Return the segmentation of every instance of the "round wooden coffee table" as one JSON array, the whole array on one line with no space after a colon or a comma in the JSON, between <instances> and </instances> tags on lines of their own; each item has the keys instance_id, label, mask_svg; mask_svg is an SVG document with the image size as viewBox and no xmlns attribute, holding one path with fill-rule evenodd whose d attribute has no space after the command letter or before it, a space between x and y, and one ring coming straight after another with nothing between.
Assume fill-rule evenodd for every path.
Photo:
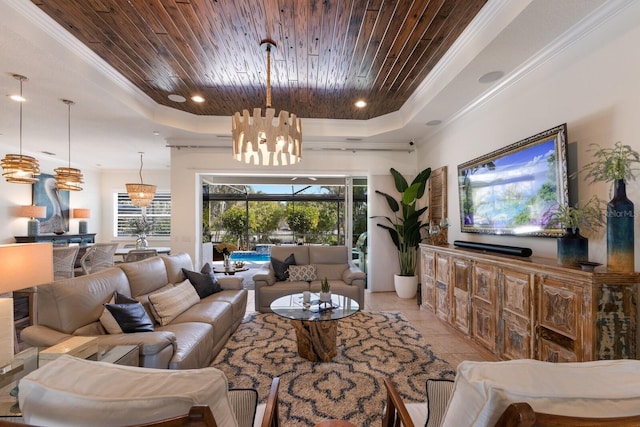
<instances>
[{"instance_id":1,"label":"round wooden coffee table","mask_svg":"<svg viewBox=\"0 0 640 427\"><path fill-rule=\"evenodd\" d=\"M281 297L273 301L270 306L271 310L279 316L289 319L296 332L298 354L307 360L328 362L336 355L337 329L338 320L352 315L359 311L359 304L353 299L337 294L332 294L331 309L324 309L319 303L319 294L311 293L311 304L304 305L302 292Z\"/></svg>"}]
</instances>

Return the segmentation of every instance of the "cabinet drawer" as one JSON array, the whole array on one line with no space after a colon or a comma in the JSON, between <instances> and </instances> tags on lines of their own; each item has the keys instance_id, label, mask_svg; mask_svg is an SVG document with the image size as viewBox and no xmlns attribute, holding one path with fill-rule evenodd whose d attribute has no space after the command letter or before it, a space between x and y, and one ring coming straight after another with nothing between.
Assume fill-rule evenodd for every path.
<instances>
[{"instance_id":1,"label":"cabinet drawer","mask_svg":"<svg viewBox=\"0 0 640 427\"><path fill-rule=\"evenodd\" d=\"M501 357L507 359L520 359L533 357L531 346L531 341L532 337L531 330L531 323L527 318L508 312L504 312L502 320L503 325L502 329L503 333L501 345Z\"/></svg>"},{"instance_id":2,"label":"cabinet drawer","mask_svg":"<svg viewBox=\"0 0 640 427\"><path fill-rule=\"evenodd\" d=\"M575 340L579 336L580 303L582 299L582 293L577 289L563 287L561 283L552 281L544 281L541 286L540 299L540 325L553 331L557 332Z\"/></svg>"},{"instance_id":3,"label":"cabinet drawer","mask_svg":"<svg viewBox=\"0 0 640 427\"><path fill-rule=\"evenodd\" d=\"M529 318L531 309L531 283L529 274L505 269L503 272L503 309L524 317Z\"/></svg>"},{"instance_id":4,"label":"cabinet drawer","mask_svg":"<svg viewBox=\"0 0 640 427\"><path fill-rule=\"evenodd\" d=\"M473 337L484 346L491 351L495 351L495 319L492 306L484 301L474 298L472 308L472 323Z\"/></svg>"},{"instance_id":5,"label":"cabinet drawer","mask_svg":"<svg viewBox=\"0 0 640 427\"><path fill-rule=\"evenodd\" d=\"M575 353L569 349L563 347L552 341L543 338L539 341L540 343L540 350L538 359L543 361L556 363L561 362L576 362L580 360Z\"/></svg>"},{"instance_id":6,"label":"cabinet drawer","mask_svg":"<svg viewBox=\"0 0 640 427\"><path fill-rule=\"evenodd\" d=\"M472 291L474 298L479 298L489 303L493 303L493 296L494 290L497 285L495 268L486 264L478 263L473 266L472 285Z\"/></svg>"}]
</instances>

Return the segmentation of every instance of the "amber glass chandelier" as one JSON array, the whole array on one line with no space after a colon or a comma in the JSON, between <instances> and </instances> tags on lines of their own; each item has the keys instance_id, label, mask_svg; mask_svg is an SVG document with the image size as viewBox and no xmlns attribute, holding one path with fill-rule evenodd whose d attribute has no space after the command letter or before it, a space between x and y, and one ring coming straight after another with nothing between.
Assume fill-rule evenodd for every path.
<instances>
[{"instance_id":1,"label":"amber glass chandelier","mask_svg":"<svg viewBox=\"0 0 640 427\"><path fill-rule=\"evenodd\" d=\"M23 96L23 82L28 80L25 76L14 74L13 77L20 81L20 96L12 96L12 99L17 100L20 106L19 111L19 130L20 154L7 154L0 163L3 170L2 174L6 181L11 183L32 184L38 181L38 177L40 173L39 164L38 160L31 156L25 155L22 152L23 116L23 103L25 100Z\"/></svg>"},{"instance_id":2,"label":"amber glass chandelier","mask_svg":"<svg viewBox=\"0 0 640 427\"><path fill-rule=\"evenodd\" d=\"M60 167L55 169L55 177L57 184L59 190L76 191L80 191L83 189L78 185L83 183L83 175L79 169L71 167L71 112L70 114L71 106L75 103L72 101L63 99L62 102L66 104L68 108L68 167Z\"/></svg>"},{"instance_id":3,"label":"amber glass chandelier","mask_svg":"<svg viewBox=\"0 0 640 427\"><path fill-rule=\"evenodd\" d=\"M298 163L301 159L302 149L302 127L301 120L283 109L275 119L275 109L271 108L271 95L270 72L271 49L276 47L274 40L266 39L261 42L267 53L267 68L266 105L265 118L261 113L261 108L254 108L253 119L245 108L242 113L236 112L232 118L232 133L233 155L235 159L249 164L260 165L289 165Z\"/></svg>"},{"instance_id":4,"label":"amber glass chandelier","mask_svg":"<svg viewBox=\"0 0 640 427\"><path fill-rule=\"evenodd\" d=\"M126 187L128 194L133 206L138 207L148 207L152 203L156 190L156 185L145 184L143 183L142 174L143 162L142 158L144 153L140 151L140 168L139 173L140 179L140 183L130 183L126 184Z\"/></svg>"}]
</instances>

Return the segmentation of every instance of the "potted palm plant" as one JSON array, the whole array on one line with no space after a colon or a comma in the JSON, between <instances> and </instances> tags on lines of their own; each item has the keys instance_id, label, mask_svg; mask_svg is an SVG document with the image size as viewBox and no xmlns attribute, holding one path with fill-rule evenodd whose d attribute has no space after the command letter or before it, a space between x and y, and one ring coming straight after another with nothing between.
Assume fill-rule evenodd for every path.
<instances>
[{"instance_id":1,"label":"potted palm plant","mask_svg":"<svg viewBox=\"0 0 640 427\"><path fill-rule=\"evenodd\" d=\"M417 258L419 245L422 239L421 230L428 226L428 222L423 224L421 217L428 207L416 208L416 203L425 193L427 181L431 173L431 168L427 168L420 172L409 185L407 180L395 169L391 167L390 172L394 179L395 189L401 194L398 199L386 193L376 190L375 192L385 198L390 209L394 213L394 217L380 216L375 216L371 218L383 218L386 223L377 223L378 226L387 230L397 250L400 272L394 276L394 284L396 292L400 298L412 298L416 295L418 279L416 275Z\"/></svg>"},{"instance_id":2,"label":"potted palm plant","mask_svg":"<svg viewBox=\"0 0 640 427\"><path fill-rule=\"evenodd\" d=\"M548 225L566 229L565 235L557 239L557 261L559 265L570 266L587 263L589 258L588 247L588 239L580 234L580 229L586 229L595 230L601 227L605 223L603 211L603 203L598 197L594 196L581 207L577 203L576 206L559 205L554 212L550 213Z\"/></svg>"},{"instance_id":3,"label":"potted palm plant","mask_svg":"<svg viewBox=\"0 0 640 427\"><path fill-rule=\"evenodd\" d=\"M593 161L585 165L580 171L586 172L586 179L592 182L613 182L613 198L607 203L607 266L610 270L624 272L635 272L634 259L634 203L626 197L626 183L631 180L635 180L636 173L640 170L640 154L628 145L616 142L612 148L605 148L593 143Z\"/></svg>"}]
</instances>

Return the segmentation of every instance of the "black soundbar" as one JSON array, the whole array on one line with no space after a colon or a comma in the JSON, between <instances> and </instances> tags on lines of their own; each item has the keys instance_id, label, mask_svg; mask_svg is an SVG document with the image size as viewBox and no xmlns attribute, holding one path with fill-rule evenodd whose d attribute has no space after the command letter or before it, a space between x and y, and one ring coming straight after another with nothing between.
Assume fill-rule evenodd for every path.
<instances>
[{"instance_id":1,"label":"black soundbar","mask_svg":"<svg viewBox=\"0 0 640 427\"><path fill-rule=\"evenodd\" d=\"M492 244L472 242L455 240L454 245L459 247L489 251L504 254L517 256L524 257L528 257L532 255L532 250L529 248L510 246Z\"/></svg>"}]
</instances>

